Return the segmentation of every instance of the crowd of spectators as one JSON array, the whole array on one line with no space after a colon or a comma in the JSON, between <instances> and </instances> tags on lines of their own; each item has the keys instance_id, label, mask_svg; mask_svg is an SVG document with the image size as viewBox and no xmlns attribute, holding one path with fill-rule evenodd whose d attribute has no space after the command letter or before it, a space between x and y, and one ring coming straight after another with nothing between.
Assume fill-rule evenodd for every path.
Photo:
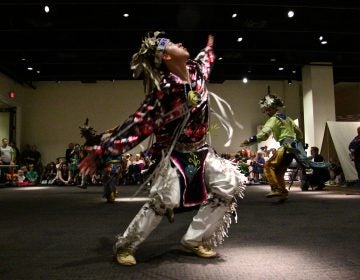
<instances>
[{"instance_id":1,"label":"crowd of spectators","mask_svg":"<svg viewBox=\"0 0 360 280\"><path fill-rule=\"evenodd\" d=\"M86 155L86 151L79 144L73 143L69 143L64 155L59 157L55 160L43 166L41 159L41 154L37 149L37 145L26 145L24 149L21 153L14 143L7 144L7 138L3 138L1 147L2 155L0 164L8 164L10 167L1 168L0 185L17 186L45 185L68 186L74 186L101 185L105 174L105 170L100 168L93 176L85 176L79 172L78 165ZM233 162L245 176L247 181L245 183L249 185L254 184L266 184L267 182L264 172L264 165L267 159L270 158L276 149L268 149L266 146L261 148L256 152L245 148L232 155L230 154L221 154L222 157ZM119 157L121 161L121 168L116 176L118 185L142 184L145 179L153 161L146 152L142 152L134 155L128 153ZM334 168L332 164L330 171Z\"/></svg>"},{"instance_id":2,"label":"crowd of spectators","mask_svg":"<svg viewBox=\"0 0 360 280\"><path fill-rule=\"evenodd\" d=\"M8 186L21 186L44 185L67 186L72 186L101 185L105 174L105 170L100 168L93 176L85 176L79 172L78 165L86 155L86 151L79 144L73 143L69 143L64 155L57 158L55 160L44 165L41 160L41 154L37 149L36 145L25 145L24 150L20 153L19 149L14 145L8 144L5 137L1 146L2 156L0 162L3 166L0 170L0 184ZM119 157L121 163L121 167L116 177L119 184L139 184L143 183L147 170L151 163L151 159L144 152L134 155L129 153ZM106 165L104 162L104 169Z\"/></svg>"}]
</instances>

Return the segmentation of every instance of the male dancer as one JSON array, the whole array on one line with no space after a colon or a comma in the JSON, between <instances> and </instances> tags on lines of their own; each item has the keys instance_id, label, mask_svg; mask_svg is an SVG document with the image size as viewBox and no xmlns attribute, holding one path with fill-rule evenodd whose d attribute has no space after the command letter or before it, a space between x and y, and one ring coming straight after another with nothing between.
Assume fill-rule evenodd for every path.
<instances>
[{"instance_id":1,"label":"male dancer","mask_svg":"<svg viewBox=\"0 0 360 280\"><path fill-rule=\"evenodd\" d=\"M280 142L280 146L270 159L266 161L264 168L264 173L271 187L271 192L266 195L267 198L276 197L280 197L280 201L286 200L288 196L288 191L285 186L284 176L287 169L294 157L295 156L294 151L297 147L299 142L303 140L303 135L301 131L291 118L278 112L278 109L284 106L283 102L276 96L268 93L259 103L263 113L267 114L269 118L259 133L244 141L241 146L251 145L265 140L272 134L276 141Z\"/></svg>"},{"instance_id":2,"label":"male dancer","mask_svg":"<svg viewBox=\"0 0 360 280\"><path fill-rule=\"evenodd\" d=\"M167 216L170 222L174 222L173 208L201 205L199 210L181 241L183 246L200 257L209 258L217 256L213 248L222 242L231 222L231 218L235 213L236 202L235 197L243 195L242 175L230 162L220 158L206 142L206 135L208 130L209 96L205 83L209 76L214 60L213 46L214 38L210 34L206 46L193 61L189 59L189 52L179 43L173 43L159 31L144 37L139 52L133 55L131 66L135 77L144 76L146 96L140 108L121 125L96 137L101 140L93 146L89 155L80 165L82 172L91 173L96 169L96 163L100 163L106 154L121 154L131 149L153 133L157 141L152 149L158 161L157 166L152 175L151 200L143 206L123 234L119 236L114 246L117 262L122 265L136 265L134 253L137 248L159 224L163 216Z\"/></svg>"}]
</instances>

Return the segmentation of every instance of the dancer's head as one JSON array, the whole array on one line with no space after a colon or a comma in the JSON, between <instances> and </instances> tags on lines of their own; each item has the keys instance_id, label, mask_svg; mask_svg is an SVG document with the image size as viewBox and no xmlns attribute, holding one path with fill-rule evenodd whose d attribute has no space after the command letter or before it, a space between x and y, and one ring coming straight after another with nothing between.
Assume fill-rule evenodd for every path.
<instances>
[{"instance_id":1,"label":"dancer's head","mask_svg":"<svg viewBox=\"0 0 360 280\"><path fill-rule=\"evenodd\" d=\"M265 97L260 100L259 104L262 111L263 112L270 116L274 115L278 110L278 108L284 107L284 105L281 99L276 96L271 94L267 94Z\"/></svg>"},{"instance_id":2,"label":"dancer's head","mask_svg":"<svg viewBox=\"0 0 360 280\"><path fill-rule=\"evenodd\" d=\"M177 63L182 61L186 61L189 57L188 51L183 47L181 43L177 44L172 43L170 39L166 38L164 32L157 31L155 32L149 32L143 40L139 51L133 55L131 63L131 68L133 71L133 76L137 78L144 74L144 83L146 92L148 92L155 87L160 90L160 84L162 73L168 70L166 66L169 63Z\"/></svg>"}]
</instances>

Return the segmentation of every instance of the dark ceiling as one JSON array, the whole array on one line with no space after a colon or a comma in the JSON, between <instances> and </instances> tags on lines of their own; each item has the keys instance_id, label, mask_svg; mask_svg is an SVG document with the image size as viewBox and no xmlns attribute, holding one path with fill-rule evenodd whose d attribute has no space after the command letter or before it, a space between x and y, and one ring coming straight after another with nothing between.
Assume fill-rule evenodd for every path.
<instances>
[{"instance_id":1,"label":"dark ceiling","mask_svg":"<svg viewBox=\"0 0 360 280\"><path fill-rule=\"evenodd\" d=\"M0 2L0 71L19 82L31 85L33 81L44 80L80 80L84 82L92 82L98 80L114 80L131 79L129 64L131 56L138 48L144 33L153 30L164 30L175 42L180 41L194 54L205 45L209 32L215 35L215 48L218 59L211 77L211 82L221 82L227 79L241 79L245 76L250 79L301 80L301 70L304 65L312 63L333 63L335 82L349 81L360 82L360 1L255 1L227 0L210 1L46 1L50 8L49 14L44 11L44 1L31 1L27 2L14 0ZM294 18L288 18L287 13L290 9L295 12ZM328 43L321 44L320 36ZM236 40L240 37L244 38L240 43ZM123 13L128 13L130 17L124 17Z\"/></svg>"}]
</instances>

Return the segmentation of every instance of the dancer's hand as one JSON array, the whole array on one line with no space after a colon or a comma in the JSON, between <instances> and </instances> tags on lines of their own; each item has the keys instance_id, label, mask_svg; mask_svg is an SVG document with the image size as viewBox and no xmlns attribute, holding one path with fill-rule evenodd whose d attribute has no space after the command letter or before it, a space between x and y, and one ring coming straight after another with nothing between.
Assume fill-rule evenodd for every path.
<instances>
[{"instance_id":1,"label":"dancer's hand","mask_svg":"<svg viewBox=\"0 0 360 280\"><path fill-rule=\"evenodd\" d=\"M214 36L212 35L208 35L207 47L208 46L213 46L214 42Z\"/></svg>"}]
</instances>

